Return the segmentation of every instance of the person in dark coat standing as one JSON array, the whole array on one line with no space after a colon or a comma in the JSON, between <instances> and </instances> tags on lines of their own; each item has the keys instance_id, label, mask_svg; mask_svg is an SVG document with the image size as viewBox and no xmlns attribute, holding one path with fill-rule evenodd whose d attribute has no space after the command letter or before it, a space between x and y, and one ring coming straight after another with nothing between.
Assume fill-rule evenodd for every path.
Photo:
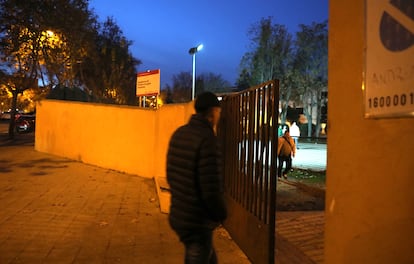
<instances>
[{"instance_id":1,"label":"person in dark coat standing","mask_svg":"<svg viewBox=\"0 0 414 264\"><path fill-rule=\"evenodd\" d=\"M210 92L200 94L196 99L195 104L196 113L192 116L189 122L175 131L170 139L167 156L167 178L171 192L171 202L169 220L171 227L177 234L185 247L185 263L195 263L200 264L217 263L217 259L213 244L213 232L227 216L226 206L224 201L219 149L216 134L216 130L220 117L221 111L220 104L216 96Z\"/></svg>"}]
</instances>

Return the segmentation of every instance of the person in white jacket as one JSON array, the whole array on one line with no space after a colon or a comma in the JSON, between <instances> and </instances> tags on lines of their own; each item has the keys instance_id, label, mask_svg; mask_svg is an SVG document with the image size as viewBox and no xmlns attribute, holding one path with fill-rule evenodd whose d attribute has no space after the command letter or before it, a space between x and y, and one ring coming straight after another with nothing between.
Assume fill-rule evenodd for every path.
<instances>
[{"instance_id":1,"label":"person in white jacket","mask_svg":"<svg viewBox=\"0 0 414 264\"><path fill-rule=\"evenodd\" d=\"M290 135L294 140L296 147L296 149L299 149L298 144L298 140L300 136L300 129L297 125L296 122L293 122L290 128Z\"/></svg>"}]
</instances>

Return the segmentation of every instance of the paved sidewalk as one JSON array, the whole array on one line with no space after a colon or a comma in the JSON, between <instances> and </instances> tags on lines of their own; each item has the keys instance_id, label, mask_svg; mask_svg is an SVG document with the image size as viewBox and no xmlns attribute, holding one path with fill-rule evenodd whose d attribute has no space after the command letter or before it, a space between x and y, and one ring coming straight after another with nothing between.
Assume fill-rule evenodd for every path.
<instances>
[{"instance_id":1,"label":"paved sidewalk","mask_svg":"<svg viewBox=\"0 0 414 264\"><path fill-rule=\"evenodd\" d=\"M293 158L292 165L295 168L317 171L326 171L327 153L327 145L322 143L299 143L299 148L297 151L295 158Z\"/></svg>"},{"instance_id":2,"label":"paved sidewalk","mask_svg":"<svg viewBox=\"0 0 414 264\"><path fill-rule=\"evenodd\" d=\"M322 264L324 260L324 226L325 222L324 211L297 211L293 212L276 212L276 256L280 264L292 264L296 263L300 264L311 263ZM301 255L303 256L299 260L295 261ZM285 256L289 258L285 260ZM291 253L296 251L296 254Z\"/></svg>"},{"instance_id":3,"label":"paved sidewalk","mask_svg":"<svg viewBox=\"0 0 414 264\"><path fill-rule=\"evenodd\" d=\"M183 263L184 249L169 226L167 215L160 213L159 205L153 180L117 172L34 151L32 142L25 145L11 146L4 144L0 146L0 263ZM243 253L223 229L215 233L215 244L220 263L250 263Z\"/></svg>"},{"instance_id":4,"label":"paved sidewalk","mask_svg":"<svg viewBox=\"0 0 414 264\"><path fill-rule=\"evenodd\" d=\"M11 145L3 136L0 140L0 216L0 263L183 263L184 249L169 226L167 215L160 213L159 205L153 180L97 167L35 151L33 145L33 138L31 134L18 135L19 146ZM323 263L323 212L277 212L277 254L276 263ZM302 143L293 164L304 169L322 170L326 169L326 144ZM220 263L251 263L223 228L215 233L215 243ZM311 259L306 262L304 253ZM307 230L310 225L312 230Z\"/></svg>"}]
</instances>

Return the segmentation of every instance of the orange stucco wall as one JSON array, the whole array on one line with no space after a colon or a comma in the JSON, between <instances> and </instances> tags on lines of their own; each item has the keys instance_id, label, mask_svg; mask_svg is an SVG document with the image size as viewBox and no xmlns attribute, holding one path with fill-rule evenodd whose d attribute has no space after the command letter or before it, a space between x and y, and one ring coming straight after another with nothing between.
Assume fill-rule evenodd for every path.
<instances>
[{"instance_id":1,"label":"orange stucco wall","mask_svg":"<svg viewBox=\"0 0 414 264\"><path fill-rule=\"evenodd\" d=\"M63 101L45 100L37 105L37 113L35 141L35 150L61 156L106 168L139 175L145 177L165 177L166 153L169 139L174 130L187 122L193 112L193 107L192 103L187 104L167 105L157 110L149 110L135 107L106 105Z\"/></svg>"},{"instance_id":2,"label":"orange stucco wall","mask_svg":"<svg viewBox=\"0 0 414 264\"><path fill-rule=\"evenodd\" d=\"M364 0L348 0L346 1L330 1L329 30L329 89L328 144L325 249L325 263L346 264L414 263L414 118L368 119L364 119L363 96L361 88L364 58ZM406 58L413 61L414 58Z\"/></svg>"}]
</instances>

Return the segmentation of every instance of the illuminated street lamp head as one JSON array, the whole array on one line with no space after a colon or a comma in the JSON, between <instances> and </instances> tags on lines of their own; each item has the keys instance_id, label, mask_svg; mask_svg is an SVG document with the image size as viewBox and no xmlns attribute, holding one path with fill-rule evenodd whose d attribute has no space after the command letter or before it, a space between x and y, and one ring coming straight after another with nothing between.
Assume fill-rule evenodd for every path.
<instances>
[{"instance_id":1,"label":"illuminated street lamp head","mask_svg":"<svg viewBox=\"0 0 414 264\"><path fill-rule=\"evenodd\" d=\"M201 44L195 47L193 47L189 49L189 54L192 55L193 55L199 51L203 49L203 44Z\"/></svg>"}]
</instances>

